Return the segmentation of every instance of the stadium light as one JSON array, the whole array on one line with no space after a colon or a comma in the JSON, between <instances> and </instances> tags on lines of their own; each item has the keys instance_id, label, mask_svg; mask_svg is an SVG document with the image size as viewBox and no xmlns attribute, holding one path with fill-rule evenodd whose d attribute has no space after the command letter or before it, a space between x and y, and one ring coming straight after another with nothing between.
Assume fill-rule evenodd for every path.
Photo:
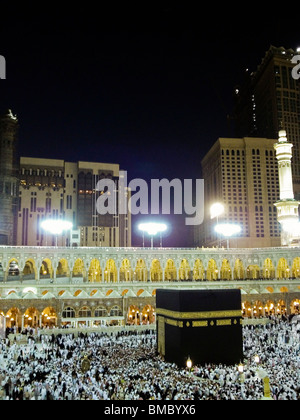
<instances>
[{"instance_id":1,"label":"stadium light","mask_svg":"<svg viewBox=\"0 0 300 420\"><path fill-rule=\"evenodd\" d=\"M219 217L223 215L225 211L225 208L223 204L218 202L216 203L214 203L210 208L210 212L211 220L216 219L217 219L217 225L219 225ZM221 241L218 233L218 247L222 246L221 245Z\"/></svg>"},{"instance_id":2,"label":"stadium light","mask_svg":"<svg viewBox=\"0 0 300 420\"><path fill-rule=\"evenodd\" d=\"M219 224L216 226L215 227L215 231L220 234L227 238L227 248L229 248L229 238L234 237L232 236L238 235L241 231L241 226L234 224L225 223L223 224Z\"/></svg>"},{"instance_id":3,"label":"stadium light","mask_svg":"<svg viewBox=\"0 0 300 420\"><path fill-rule=\"evenodd\" d=\"M67 221L50 219L43 221L41 224L42 229L51 234L56 236L56 245L57 247L57 243L58 235L60 235L65 231L69 231L73 228L73 224L72 223Z\"/></svg>"},{"instance_id":4,"label":"stadium light","mask_svg":"<svg viewBox=\"0 0 300 420\"><path fill-rule=\"evenodd\" d=\"M216 203L211 206L210 211L211 219L217 218L223 214L225 210L224 205L220 203Z\"/></svg>"},{"instance_id":5,"label":"stadium light","mask_svg":"<svg viewBox=\"0 0 300 420\"><path fill-rule=\"evenodd\" d=\"M156 236L159 232L161 236L162 239L162 233L166 231L167 229L167 225L162 223L143 223L138 226L138 229L143 232L143 236L145 232L151 237L151 248L153 248L153 242L154 236ZM144 239L143 241L143 248L144 246ZM161 241L161 245L162 247L162 243Z\"/></svg>"}]
</instances>

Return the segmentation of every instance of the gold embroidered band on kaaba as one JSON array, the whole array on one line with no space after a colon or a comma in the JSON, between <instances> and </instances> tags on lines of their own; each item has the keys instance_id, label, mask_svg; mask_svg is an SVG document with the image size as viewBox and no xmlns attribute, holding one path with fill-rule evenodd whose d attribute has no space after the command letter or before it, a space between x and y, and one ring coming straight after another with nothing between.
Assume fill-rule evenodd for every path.
<instances>
[{"instance_id":1,"label":"gold embroidered band on kaaba","mask_svg":"<svg viewBox=\"0 0 300 420\"><path fill-rule=\"evenodd\" d=\"M211 311L203 312L178 312L165 309L159 309L159 307L156 311L158 315L164 316L170 318L183 320L190 319L196 320L199 319L206 319L227 318L231 318L242 317L242 311L240 310Z\"/></svg>"}]
</instances>

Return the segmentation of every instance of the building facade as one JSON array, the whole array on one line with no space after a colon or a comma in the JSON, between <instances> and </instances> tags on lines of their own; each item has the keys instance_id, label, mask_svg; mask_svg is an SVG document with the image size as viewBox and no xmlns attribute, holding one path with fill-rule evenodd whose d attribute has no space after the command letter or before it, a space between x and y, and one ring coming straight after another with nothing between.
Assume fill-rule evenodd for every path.
<instances>
[{"instance_id":1,"label":"building facade","mask_svg":"<svg viewBox=\"0 0 300 420\"><path fill-rule=\"evenodd\" d=\"M249 136L253 136L271 138L276 138L278 132L282 129L286 130L289 141L294 144L294 158L292 168L295 194L297 200L300 193L300 82L292 77L292 71L295 65L292 62L292 58L299 53L292 49L278 48L271 46L257 69L251 74L248 69L246 73L245 81L241 86L237 86L234 93L235 101L235 107L234 116L236 123L236 135L240 137Z\"/></svg>"},{"instance_id":2,"label":"building facade","mask_svg":"<svg viewBox=\"0 0 300 420\"><path fill-rule=\"evenodd\" d=\"M94 248L20 247L0 247L0 313L6 317L7 326L71 325L76 326L80 324L91 326L102 324L150 324L155 322L156 310L156 292L157 288L184 289L222 289L237 288L241 290L242 298L242 309L244 317L254 317L285 313L289 314L298 313L300 300L300 248L230 249L188 249Z\"/></svg>"},{"instance_id":3,"label":"building facade","mask_svg":"<svg viewBox=\"0 0 300 420\"><path fill-rule=\"evenodd\" d=\"M58 246L73 245L75 236L79 236L78 243L82 246L110 246L114 247L125 246L131 246L131 222L130 215L99 215L97 211L97 200L102 192L96 190L99 179L114 179L117 188L119 180L119 165L113 164L86 162L79 162L73 163L60 160L30 158L20 157L20 176L17 243L21 246L50 246L55 244L55 238L42 230L41 225L42 221L49 218L66 220L72 222L74 229L73 234L67 233L59 239Z\"/></svg>"},{"instance_id":4,"label":"building facade","mask_svg":"<svg viewBox=\"0 0 300 420\"><path fill-rule=\"evenodd\" d=\"M277 219L277 212L274 204L280 199L280 190L277 159L274 147L276 140L261 138L220 138L213 146L202 161L202 173L205 184L205 222L195 230L195 241L197 246L219 246L221 238L215 233L214 228L217 222L222 222L239 224L243 230L236 238L230 240L230 246L235 247L248 248L275 247L281 245L281 238L280 226ZM211 219L210 208L215 202L222 202L225 208L224 214L220 216L219 220ZM225 246L225 241L220 244Z\"/></svg>"},{"instance_id":5,"label":"building facade","mask_svg":"<svg viewBox=\"0 0 300 420\"><path fill-rule=\"evenodd\" d=\"M18 166L17 147L18 125L17 117L12 114L11 110L9 110L0 117L0 245L17 245L17 234L16 230L17 220L18 190L19 185L18 178Z\"/></svg>"},{"instance_id":6,"label":"building facade","mask_svg":"<svg viewBox=\"0 0 300 420\"><path fill-rule=\"evenodd\" d=\"M73 231L58 239L58 246L99 246L124 247L131 246L131 214L118 214L120 213L100 215L97 209L97 199L106 191L97 191L97 185L100 180L112 180L115 185L115 193L116 202L128 201L130 197L130 191L126 188L119 188L121 172L118 164L114 164L91 162L69 162L61 160L24 157L18 158L18 132L19 126L17 117L8 109L0 118L0 245L39 246L50 246L56 244L56 238L48 234L41 229L41 224L46 218L65 220L73 223Z\"/></svg>"}]
</instances>

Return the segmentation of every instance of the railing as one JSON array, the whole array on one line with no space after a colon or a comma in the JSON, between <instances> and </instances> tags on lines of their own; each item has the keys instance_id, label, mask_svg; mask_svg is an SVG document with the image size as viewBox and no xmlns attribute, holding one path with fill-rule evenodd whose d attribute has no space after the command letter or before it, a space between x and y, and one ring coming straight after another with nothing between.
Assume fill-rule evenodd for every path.
<instances>
[{"instance_id":1,"label":"railing","mask_svg":"<svg viewBox=\"0 0 300 420\"><path fill-rule=\"evenodd\" d=\"M220 278L211 280L207 279L196 279L177 280L173 279L169 280L149 280L145 281L135 280L127 280L116 282L105 282L89 281L83 277L78 276L68 277L58 276L54 279L49 276L41 276L39 280L35 279L34 275L23 276L21 279L20 276L9 276L5 282L4 277L0 275L0 286L4 284L16 284L31 283L36 285L39 284L80 284L100 286L119 285L159 284L180 283L180 284L201 283L212 283L229 282L229 283L238 282L294 282L292 283L300 282L300 278L261 278L251 279L247 278L239 279L220 279Z\"/></svg>"},{"instance_id":2,"label":"railing","mask_svg":"<svg viewBox=\"0 0 300 420\"><path fill-rule=\"evenodd\" d=\"M145 251L149 252L166 251L194 251L217 252L223 251L228 252L237 252L241 253L245 250L251 252L277 250L289 251L290 250L300 250L300 247L294 246L292 248L282 247L249 248L236 248L214 247L215 248L207 247L157 247L153 248L147 247L85 247L73 247L51 246L12 246L0 245L0 250L26 250L28 251L33 250L39 251L54 250L64 251L71 250L75 251L86 250L90 250L99 252L100 250L109 252L110 251L121 251L128 252L133 251L133 252L137 251L141 252Z\"/></svg>"}]
</instances>

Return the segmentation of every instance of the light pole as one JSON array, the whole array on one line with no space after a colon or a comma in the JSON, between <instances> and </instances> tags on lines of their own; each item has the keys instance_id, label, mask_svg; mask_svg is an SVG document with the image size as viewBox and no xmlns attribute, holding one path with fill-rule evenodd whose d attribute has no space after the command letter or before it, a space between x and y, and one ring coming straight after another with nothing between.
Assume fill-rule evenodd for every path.
<instances>
[{"instance_id":1,"label":"light pole","mask_svg":"<svg viewBox=\"0 0 300 420\"><path fill-rule=\"evenodd\" d=\"M62 234L65 231L70 231L73 227L72 223L67 221L51 219L44 220L41 224L42 229L50 233L55 236L55 245L57 248L58 242L58 236Z\"/></svg>"},{"instance_id":2,"label":"light pole","mask_svg":"<svg viewBox=\"0 0 300 420\"><path fill-rule=\"evenodd\" d=\"M189 356L187 360L186 365L189 371L189 375L191 376L191 371L193 364L191 359L190 356Z\"/></svg>"},{"instance_id":3,"label":"light pole","mask_svg":"<svg viewBox=\"0 0 300 420\"><path fill-rule=\"evenodd\" d=\"M150 236L151 240L151 247L153 250L154 244L154 238L159 232L161 236L160 243L161 247L162 245L162 233L166 231L167 229L167 225L162 223L146 223L138 225L139 230L143 232L143 248L144 246L144 234L145 232Z\"/></svg>"},{"instance_id":4,"label":"light pole","mask_svg":"<svg viewBox=\"0 0 300 420\"><path fill-rule=\"evenodd\" d=\"M221 203L215 203L211 206L210 210L211 220L215 219L216 217L217 221L217 227L219 224L219 217L224 213L225 209L223 204ZM220 247L220 238L218 233L218 247Z\"/></svg>"},{"instance_id":5,"label":"light pole","mask_svg":"<svg viewBox=\"0 0 300 420\"><path fill-rule=\"evenodd\" d=\"M271 391L270 386L270 380L268 374L263 368L259 368L257 372L257 376L263 381L264 393L262 400L273 400Z\"/></svg>"},{"instance_id":6,"label":"light pole","mask_svg":"<svg viewBox=\"0 0 300 420\"><path fill-rule=\"evenodd\" d=\"M220 224L215 226L215 231L218 233L223 235L227 240L227 249L229 249L229 239L235 235L239 234L241 231L241 226L234 224Z\"/></svg>"}]
</instances>

